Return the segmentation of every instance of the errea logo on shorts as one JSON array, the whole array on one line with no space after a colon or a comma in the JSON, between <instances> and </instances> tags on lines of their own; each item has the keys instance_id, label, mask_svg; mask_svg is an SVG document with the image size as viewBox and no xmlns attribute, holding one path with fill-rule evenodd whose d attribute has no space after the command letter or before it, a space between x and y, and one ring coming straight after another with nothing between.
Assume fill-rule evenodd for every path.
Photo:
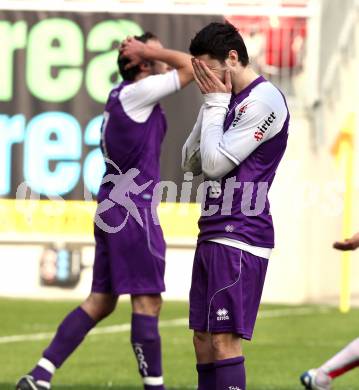
<instances>
[{"instance_id":1,"label":"errea logo on shorts","mask_svg":"<svg viewBox=\"0 0 359 390\"><path fill-rule=\"evenodd\" d=\"M229 386L228 390L243 390L241 389L237 386Z\"/></svg>"},{"instance_id":2,"label":"errea logo on shorts","mask_svg":"<svg viewBox=\"0 0 359 390\"><path fill-rule=\"evenodd\" d=\"M217 310L216 315L217 313L217 321L220 321L229 320L228 310L224 308Z\"/></svg>"}]
</instances>

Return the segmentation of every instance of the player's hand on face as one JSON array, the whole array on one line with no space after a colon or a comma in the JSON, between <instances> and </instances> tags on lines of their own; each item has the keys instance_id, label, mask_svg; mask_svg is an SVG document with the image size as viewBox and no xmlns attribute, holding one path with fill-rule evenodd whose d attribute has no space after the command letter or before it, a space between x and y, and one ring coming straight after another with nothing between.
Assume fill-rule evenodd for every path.
<instances>
[{"instance_id":1,"label":"player's hand on face","mask_svg":"<svg viewBox=\"0 0 359 390\"><path fill-rule=\"evenodd\" d=\"M225 75L225 82L223 83L208 67L204 62L195 58L192 58L192 64L193 68L194 78L202 94L215 93L231 93L232 88L230 72L229 70L226 70Z\"/></svg>"},{"instance_id":2,"label":"player's hand on face","mask_svg":"<svg viewBox=\"0 0 359 390\"><path fill-rule=\"evenodd\" d=\"M128 37L127 39L122 42L120 49L120 54L125 57L126 57L130 60L129 64L126 65L125 69L128 69L140 64L144 59L145 44L142 42L132 37Z\"/></svg>"},{"instance_id":3,"label":"player's hand on face","mask_svg":"<svg viewBox=\"0 0 359 390\"><path fill-rule=\"evenodd\" d=\"M335 242L333 245L334 248L340 250L344 251L353 250L357 249L359 246L359 232L352 237L351 238L341 242Z\"/></svg>"}]
</instances>

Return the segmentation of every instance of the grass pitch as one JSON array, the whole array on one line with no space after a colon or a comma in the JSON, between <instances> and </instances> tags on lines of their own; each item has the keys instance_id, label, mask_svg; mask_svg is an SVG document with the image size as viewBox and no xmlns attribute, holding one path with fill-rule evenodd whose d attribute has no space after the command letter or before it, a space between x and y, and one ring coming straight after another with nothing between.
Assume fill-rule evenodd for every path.
<instances>
[{"instance_id":1,"label":"grass pitch","mask_svg":"<svg viewBox=\"0 0 359 390\"><path fill-rule=\"evenodd\" d=\"M346 315L342 315L334 308L311 306L282 306L264 305L261 309L253 341L244 343L247 374L247 389L252 390L303 390L297 379L304 370L316 366L359 335L359 310L355 309ZM129 342L128 326L130 319L130 303L120 301L117 311L109 318L98 325L99 333L90 335L80 347L56 374L53 383L54 390L89 390L94 389L133 390L142 388L137 372L136 363ZM65 315L76 306L76 302L59 302L0 299L0 390L14 389L14 384L18 377L27 372L39 358L42 351L49 343L51 335ZM166 302L161 316L164 360L164 374L168 390L187 390L196 388L195 360L192 346L191 333L185 324L189 307L184 303L174 302ZM359 368L335 381L335 390L359 390Z\"/></svg>"}]
</instances>

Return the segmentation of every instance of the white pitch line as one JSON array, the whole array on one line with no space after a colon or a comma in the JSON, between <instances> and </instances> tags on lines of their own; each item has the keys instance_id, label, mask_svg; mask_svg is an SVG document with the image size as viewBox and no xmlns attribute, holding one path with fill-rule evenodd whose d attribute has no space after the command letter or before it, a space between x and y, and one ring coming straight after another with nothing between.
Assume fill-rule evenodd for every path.
<instances>
[{"instance_id":1,"label":"white pitch line","mask_svg":"<svg viewBox=\"0 0 359 390\"><path fill-rule=\"evenodd\" d=\"M6 336L0 337L0 344L4 344L20 342L29 341L38 341L50 339L54 336L54 332L50 333L46 333L26 334L20 335ZM131 326L129 323L126 323L126 324L95 328L89 334L89 336L106 334L123 333L131 330ZM168 328L173 327L183 326L188 324L188 318L182 318L178 319L163 321L160 322L160 326Z\"/></svg>"},{"instance_id":2,"label":"white pitch line","mask_svg":"<svg viewBox=\"0 0 359 390\"><path fill-rule=\"evenodd\" d=\"M262 310L258 316L259 319L272 318L307 315L314 314L322 314L327 313L330 309L323 307L315 308L304 307L300 308L275 309L271 310ZM51 339L54 335L54 331L50 333L24 334L20 335L4 336L0 337L0 344L5 344L30 341L38 341ZM131 330L131 325L127 322L126 324L95 328L89 334L89 336L97 335L121 333L127 332ZM179 318L179 319L160 321L160 327L168 328L184 326L188 324L188 318Z\"/></svg>"},{"instance_id":3,"label":"white pitch line","mask_svg":"<svg viewBox=\"0 0 359 390\"><path fill-rule=\"evenodd\" d=\"M307 315L316 313L317 314L323 314L329 312L329 308L322 306L318 307L308 307L294 308L280 309L266 310L260 311L258 317L259 319L270 318L274 318L290 316L296 316Z\"/></svg>"}]
</instances>

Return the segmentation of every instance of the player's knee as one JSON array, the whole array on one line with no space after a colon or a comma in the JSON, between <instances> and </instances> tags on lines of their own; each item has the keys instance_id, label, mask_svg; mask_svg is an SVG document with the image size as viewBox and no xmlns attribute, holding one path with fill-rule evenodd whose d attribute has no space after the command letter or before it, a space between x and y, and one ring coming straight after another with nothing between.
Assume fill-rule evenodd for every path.
<instances>
[{"instance_id":1,"label":"player's knee","mask_svg":"<svg viewBox=\"0 0 359 390\"><path fill-rule=\"evenodd\" d=\"M217 353L221 352L226 349L228 343L227 342L227 338L224 336L226 335L218 334L213 334L212 337L212 346L213 350Z\"/></svg>"},{"instance_id":2,"label":"player's knee","mask_svg":"<svg viewBox=\"0 0 359 390\"><path fill-rule=\"evenodd\" d=\"M212 334L212 346L216 360L221 360L241 355L242 353L240 339L239 337L233 334L227 333L229 334Z\"/></svg>"},{"instance_id":3,"label":"player's knee","mask_svg":"<svg viewBox=\"0 0 359 390\"><path fill-rule=\"evenodd\" d=\"M193 343L196 350L197 351L201 351L205 349L208 349L208 347L210 344L210 336L209 334L205 332L201 332L195 331L193 335Z\"/></svg>"},{"instance_id":4,"label":"player's knee","mask_svg":"<svg viewBox=\"0 0 359 390\"><path fill-rule=\"evenodd\" d=\"M195 346L197 345L201 346L199 345L207 344L208 342L209 334L205 332L201 332L195 331L193 335L193 342Z\"/></svg>"},{"instance_id":5,"label":"player's knee","mask_svg":"<svg viewBox=\"0 0 359 390\"><path fill-rule=\"evenodd\" d=\"M82 306L82 307L95 321L99 321L103 319L112 313L116 307L117 303L117 298L111 295L105 294L91 294L86 300Z\"/></svg>"},{"instance_id":6,"label":"player's knee","mask_svg":"<svg viewBox=\"0 0 359 390\"><path fill-rule=\"evenodd\" d=\"M133 312L137 314L147 315L152 316L159 316L162 306L162 298L160 294L156 295L131 296Z\"/></svg>"},{"instance_id":7,"label":"player's knee","mask_svg":"<svg viewBox=\"0 0 359 390\"><path fill-rule=\"evenodd\" d=\"M211 343L211 336L209 333L205 332L201 332L195 331L193 337L193 342L195 350L197 361L199 363L207 363L212 362L214 361L214 357L212 348Z\"/></svg>"}]
</instances>

